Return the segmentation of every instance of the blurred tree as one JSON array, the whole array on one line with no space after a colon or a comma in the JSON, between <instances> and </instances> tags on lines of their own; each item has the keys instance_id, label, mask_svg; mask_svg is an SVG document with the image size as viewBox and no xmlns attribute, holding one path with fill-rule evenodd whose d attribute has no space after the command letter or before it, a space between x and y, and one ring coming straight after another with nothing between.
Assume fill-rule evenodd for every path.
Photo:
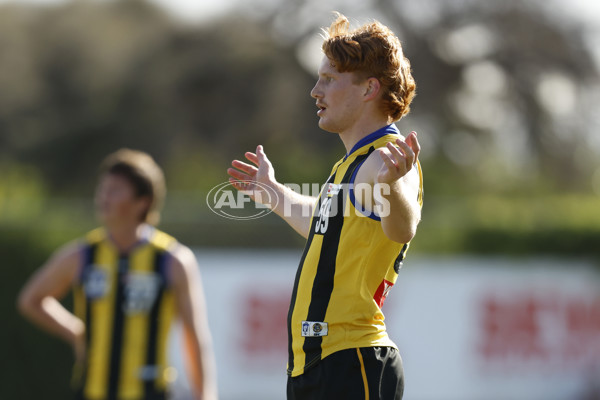
<instances>
[{"instance_id":1,"label":"blurred tree","mask_svg":"<svg viewBox=\"0 0 600 400\"><path fill-rule=\"evenodd\" d=\"M233 155L237 156L261 143L273 147L290 146L292 152L297 150L297 146L311 148L301 137L306 134L305 125L297 124L313 105L306 88L311 85L310 78L290 55L291 49L278 46L256 23L236 17L206 27L184 27L171 20L160 10L144 1L131 0L118 2L75 2L49 9L21 5L3 6L0 15L11 22L0 26L0 68L7 71L0 84L7 89L0 91L2 142L1 153L40 167L52 190L81 193L80 187L90 188L90 174L104 155L120 146L141 148L152 153L168 168L171 160L207 158L223 167ZM200 175L192 170L196 186L209 187L215 184L214 180ZM293 170L294 166L282 158L282 170ZM310 131L318 132L312 123Z\"/></svg>"},{"instance_id":2,"label":"blurred tree","mask_svg":"<svg viewBox=\"0 0 600 400\"><path fill-rule=\"evenodd\" d=\"M452 196L498 194L527 195L568 190L592 194L591 185L599 151L594 133L599 126L593 101L598 91L598 73L584 44L582 33L571 20L557 18L544 2L538 0L497 2L423 0L351 2L275 2L260 0L239 4L239 14L201 25L182 25L147 0L108 2L80 1L45 7L20 4L0 5L0 158L0 174L9 174L11 163L36 169L45 188L44 197L85 196L89 213L97 163L109 152L125 145L151 152L165 168L170 190L164 222L191 234L182 236L196 243L219 244L234 227L227 221L210 222L224 234L194 235L198 225L210 220L204 197L210 188L226 179L225 170L231 159L264 143L282 182L322 182L331 165L344 151L336 136L318 130L313 99L309 97L320 53L319 28L329 24L333 7L353 17L365 15L382 20L400 35L417 79L418 91L411 114L399 123L401 130L419 130L430 215L451 213ZM43 203L53 211L36 215L53 215L52 225L80 227L84 223L57 223L76 205L62 201ZM261 229L259 224L248 223L247 229ZM0 207L0 215L10 212ZM275 235L286 242L288 236ZM421 228L427 229L428 217Z\"/></svg>"},{"instance_id":3,"label":"blurred tree","mask_svg":"<svg viewBox=\"0 0 600 400\"><path fill-rule=\"evenodd\" d=\"M374 0L370 2L333 2L326 5L316 2L260 2L262 8L252 4L253 14L268 25L287 44L299 48L314 37L314 33L320 26L327 26L332 17L327 9L337 9L349 16L364 15L381 20L399 34L414 70L418 92L411 114L399 123L402 128L421 130L423 145L424 161L447 166L428 169L429 178L436 182L427 189L435 192L478 191L524 191L545 189L556 190L570 189L589 193L600 150L593 133L600 127L596 117L596 107L588 105L599 100L600 78L585 41L584 30L575 21L557 13L550 2L534 0L525 2L517 0L500 2L420 0L395 1L389 0ZM451 185L444 184L450 174L462 174L460 184L454 178Z\"/></svg>"}]
</instances>

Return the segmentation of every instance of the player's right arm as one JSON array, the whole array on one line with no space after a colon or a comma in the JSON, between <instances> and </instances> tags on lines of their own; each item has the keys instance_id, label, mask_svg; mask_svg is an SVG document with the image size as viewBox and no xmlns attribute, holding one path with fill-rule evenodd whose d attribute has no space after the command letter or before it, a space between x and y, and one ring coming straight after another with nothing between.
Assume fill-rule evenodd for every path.
<instances>
[{"instance_id":1,"label":"player's right arm","mask_svg":"<svg viewBox=\"0 0 600 400\"><path fill-rule=\"evenodd\" d=\"M232 161L232 167L227 170L230 177L229 182L238 190L247 192L252 199L268 206L302 236L307 238L309 233L311 220L317 199L314 197L302 195L276 181L275 177L274 168L264 152L263 147L258 145L255 153L247 152L245 156L253 165L237 160ZM276 200L269 203L265 201L273 196Z\"/></svg>"},{"instance_id":2,"label":"player's right arm","mask_svg":"<svg viewBox=\"0 0 600 400\"><path fill-rule=\"evenodd\" d=\"M58 250L29 280L22 289L17 299L17 307L23 316L42 329L57 336L72 345L77 361L83 359L85 351L85 327L83 322L68 310L59 302L69 291L78 273L81 262L81 244L71 243Z\"/></svg>"}]
</instances>

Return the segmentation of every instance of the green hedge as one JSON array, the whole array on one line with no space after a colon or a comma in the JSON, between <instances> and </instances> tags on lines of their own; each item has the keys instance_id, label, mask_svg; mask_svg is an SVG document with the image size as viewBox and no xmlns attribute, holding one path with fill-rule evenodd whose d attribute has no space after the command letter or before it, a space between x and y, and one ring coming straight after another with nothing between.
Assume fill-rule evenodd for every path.
<instances>
[{"instance_id":1,"label":"green hedge","mask_svg":"<svg viewBox=\"0 0 600 400\"><path fill-rule=\"evenodd\" d=\"M41 238L30 228L11 228L1 227L0 232L0 256L3 262L2 287L0 291L0 314L3 320L0 335L1 354L0 361L0 372L1 376L0 399L70 399L69 383L73 359L70 348L60 340L50 336L36 328L18 314L16 308L16 299L21 288L30 275L45 261L52 249L53 238ZM70 298L65 305L70 307Z\"/></svg>"},{"instance_id":2,"label":"green hedge","mask_svg":"<svg viewBox=\"0 0 600 400\"><path fill-rule=\"evenodd\" d=\"M425 198L422 221L411 251L433 254L441 253L502 254L512 255L533 254L600 257L600 197L591 195L567 195L533 196L529 197L517 196L477 196Z\"/></svg>"}]
</instances>

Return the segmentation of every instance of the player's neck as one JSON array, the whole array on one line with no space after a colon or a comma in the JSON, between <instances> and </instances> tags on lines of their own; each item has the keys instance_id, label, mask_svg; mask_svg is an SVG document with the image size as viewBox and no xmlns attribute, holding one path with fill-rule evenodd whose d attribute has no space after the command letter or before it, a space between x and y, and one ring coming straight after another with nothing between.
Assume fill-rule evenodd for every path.
<instances>
[{"instance_id":1,"label":"player's neck","mask_svg":"<svg viewBox=\"0 0 600 400\"><path fill-rule=\"evenodd\" d=\"M343 132L339 133L340 138L344 144L346 151L348 155L355 145L362 139L372 133L392 123L391 118L385 117L380 117L378 118L369 118L357 121L353 126Z\"/></svg>"},{"instance_id":2,"label":"player's neck","mask_svg":"<svg viewBox=\"0 0 600 400\"><path fill-rule=\"evenodd\" d=\"M143 239L145 230L147 229L147 225L144 223L137 223L127 224L114 225L105 227L111 240L121 253L127 253L138 243Z\"/></svg>"}]
</instances>

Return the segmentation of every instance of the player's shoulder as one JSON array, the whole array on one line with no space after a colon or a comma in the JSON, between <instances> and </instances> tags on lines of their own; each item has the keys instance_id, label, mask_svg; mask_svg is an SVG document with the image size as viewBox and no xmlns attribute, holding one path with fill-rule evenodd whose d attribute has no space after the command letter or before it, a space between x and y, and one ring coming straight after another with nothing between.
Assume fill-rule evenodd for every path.
<instances>
[{"instance_id":1,"label":"player's shoulder","mask_svg":"<svg viewBox=\"0 0 600 400\"><path fill-rule=\"evenodd\" d=\"M382 136L373 141L368 148L373 148L373 150L367 159L366 162L373 159L379 160L380 158L379 153L384 152L390 153L387 148L387 144L390 143L395 144L398 139L404 141L405 137L399 133L389 133Z\"/></svg>"},{"instance_id":2,"label":"player's shoulder","mask_svg":"<svg viewBox=\"0 0 600 400\"><path fill-rule=\"evenodd\" d=\"M178 242L177 244L171 248L171 253L174 259L181 267L186 268L192 267L196 265L196 258L194 252L187 246Z\"/></svg>"},{"instance_id":3,"label":"player's shoulder","mask_svg":"<svg viewBox=\"0 0 600 400\"><path fill-rule=\"evenodd\" d=\"M84 242L88 244L96 244L106 239L107 235L106 231L103 227L99 227L94 229L93 229L88 232L84 235L82 239L78 239L78 241L82 243Z\"/></svg>"},{"instance_id":4,"label":"player's shoulder","mask_svg":"<svg viewBox=\"0 0 600 400\"><path fill-rule=\"evenodd\" d=\"M360 167L359 174L365 177L374 177L384 163L382 155L386 154L390 154L390 152L387 148L387 143L394 143L396 139L400 137L399 135L386 135L376 141L373 145L374 149L370 153ZM370 181L372 179L366 179Z\"/></svg>"},{"instance_id":5,"label":"player's shoulder","mask_svg":"<svg viewBox=\"0 0 600 400\"><path fill-rule=\"evenodd\" d=\"M179 267L187 268L190 264L194 265L195 261L195 256L192 250L187 246L178 241L176 238L152 226L148 241L153 246L159 251L166 251L171 257L172 263L176 268Z\"/></svg>"},{"instance_id":6,"label":"player's shoulder","mask_svg":"<svg viewBox=\"0 0 600 400\"><path fill-rule=\"evenodd\" d=\"M87 241L81 238L70 241L56 249L52 255L48 263L56 268L77 268L81 263L83 251L88 245Z\"/></svg>"},{"instance_id":7,"label":"player's shoulder","mask_svg":"<svg viewBox=\"0 0 600 400\"><path fill-rule=\"evenodd\" d=\"M372 145L376 148L372 153L377 153L384 152L389 153L389 150L387 148L387 144L390 143L397 146L396 142L399 138L402 142L406 140L405 136L399 133L385 135L375 141ZM373 154L370 155L373 156Z\"/></svg>"},{"instance_id":8,"label":"player's shoulder","mask_svg":"<svg viewBox=\"0 0 600 400\"><path fill-rule=\"evenodd\" d=\"M159 250L164 251L173 252L174 250L179 244L176 238L154 227L148 227L148 242L153 246Z\"/></svg>"},{"instance_id":9,"label":"player's shoulder","mask_svg":"<svg viewBox=\"0 0 600 400\"><path fill-rule=\"evenodd\" d=\"M179 243L171 251L171 256L170 270L171 284L176 287L190 281L189 280L197 273L198 265L194 252L189 247Z\"/></svg>"},{"instance_id":10,"label":"player's shoulder","mask_svg":"<svg viewBox=\"0 0 600 400\"><path fill-rule=\"evenodd\" d=\"M387 155L391 155L390 151L387 147L388 143L390 143L396 147L398 147L396 141L399 139L404 141L405 137L399 133L397 134L388 134L378 139L372 144L374 148L364 162L360 166L357 175L355 183L373 183L379 171L385 163L382 158ZM411 171L408 178L412 181L418 182L419 180L420 173Z\"/></svg>"}]
</instances>

